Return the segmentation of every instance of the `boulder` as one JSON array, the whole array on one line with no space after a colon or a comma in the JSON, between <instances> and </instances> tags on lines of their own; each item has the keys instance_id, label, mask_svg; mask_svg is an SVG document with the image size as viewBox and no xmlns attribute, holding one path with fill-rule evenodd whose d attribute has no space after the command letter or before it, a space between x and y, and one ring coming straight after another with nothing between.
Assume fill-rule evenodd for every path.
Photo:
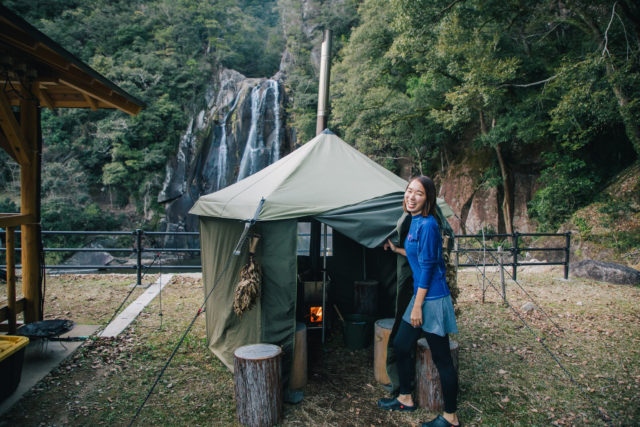
<instances>
[{"instance_id":1,"label":"boulder","mask_svg":"<svg viewBox=\"0 0 640 427\"><path fill-rule=\"evenodd\" d=\"M78 251L65 261L64 264L71 265L84 265L82 266L91 265L98 266L107 265L113 261L114 257L110 253L104 252L86 252Z\"/></svg>"},{"instance_id":2,"label":"boulder","mask_svg":"<svg viewBox=\"0 0 640 427\"><path fill-rule=\"evenodd\" d=\"M571 273L573 277L588 278L604 282L617 284L636 285L640 284L640 271L631 268L626 266L614 263L598 261L588 259L571 264Z\"/></svg>"}]
</instances>

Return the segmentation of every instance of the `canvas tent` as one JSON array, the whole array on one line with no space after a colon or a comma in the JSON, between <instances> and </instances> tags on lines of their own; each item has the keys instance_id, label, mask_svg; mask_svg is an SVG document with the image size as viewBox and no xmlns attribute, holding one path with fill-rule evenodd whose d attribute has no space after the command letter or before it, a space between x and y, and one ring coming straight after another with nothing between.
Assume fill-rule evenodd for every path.
<instances>
[{"instance_id":1,"label":"canvas tent","mask_svg":"<svg viewBox=\"0 0 640 427\"><path fill-rule=\"evenodd\" d=\"M388 316L396 313L394 302L397 294L396 256L381 248L382 243L393 233L402 214L401 202L407 182L374 162L329 131L325 131L298 149L257 173L217 192L200 197L189 213L199 216L205 296L211 294L206 305L206 320L209 348L229 369L233 369L233 351L240 346L260 342L278 344L284 349L283 376L288 377L296 324L297 284L301 266L297 253L298 221L319 221L333 228L333 251L327 266L332 282L330 299L345 313L349 312L352 301L352 283L366 275L379 281L380 315ZM239 256L231 256L247 222L254 217L257 209L257 221L254 227L262 237L255 257L263 270L262 295L255 308L238 317L233 311L234 289L240 270L247 260L246 243Z\"/></svg>"}]
</instances>

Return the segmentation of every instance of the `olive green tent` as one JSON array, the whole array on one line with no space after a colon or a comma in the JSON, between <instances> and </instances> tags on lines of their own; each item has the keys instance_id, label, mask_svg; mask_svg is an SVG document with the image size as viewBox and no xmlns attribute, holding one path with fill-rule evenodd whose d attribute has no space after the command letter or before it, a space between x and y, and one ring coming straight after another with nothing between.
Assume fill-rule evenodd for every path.
<instances>
[{"instance_id":1,"label":"olive green tent","mask_svg":"<svg viewBox=\"0 0 640 427\"><path fill-rule=\"evenodd\" d=\"M381 248L382 243L393 233L402 214L402 198L407 182L393 174L326 130L303 146L264 169L222 190L200 197L189 213L200 216L201 251L205 296L211 294L206 303L206 323L209 348L229 369L233 369L233 351L240 346L260 342L280 345L284 349L283 376L288 380L296 323L297 286L302 257L297 254L298 222L310 221L324 223L333 228L333 248L326 267L331 278L330 305L336 304L344 314L351 312L353 301L353 282L365 278L379 281L379 315L387 317L396 314L395 302L397 293L396 256ZM248 249L245 243L239 256L232 255L247 223L256 219L254 230L262 236L255 258L263 270L262 295L254 308L238 317L233 310L234 289L242 266L247 262Z\"/></svg>"}]
</instances>

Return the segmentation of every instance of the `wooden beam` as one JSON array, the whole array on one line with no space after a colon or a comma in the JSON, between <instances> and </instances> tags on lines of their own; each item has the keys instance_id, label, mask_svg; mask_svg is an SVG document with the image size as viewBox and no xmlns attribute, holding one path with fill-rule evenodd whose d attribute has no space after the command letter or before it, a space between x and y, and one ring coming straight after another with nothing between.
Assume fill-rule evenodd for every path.
<instances>
[{"instance_id":1,"label":"wooden beam","mask_svg":"<svg viewBox=\"0 0 640 427\"><path fill-rule=\"evenodd\" d=\"M142 108L126 100L109 89L99 88L76 80L72 81L66 75L65 78L59 78L58 81L62 84L66 85L78 91L101 101L113 107L121 110L131 115L136 115ZM115 98L121 98L120 101L113 99Z\"/></svg>"},{"instance_id":2,"label":"wooden beam","mask_svg":"<svg viewBox=\"0 0 640 427\"><path fill-rule=\"evenodd\" d=\"M90 96L83 92L83 96L86 101L93 112L98 110L95 100Z\"/></svg>"},{"instance_id":3,"label":"wooden beam","mask_svg":"<svg viewBox=\"0 0 640 427\"><path fill-rule=\"evenodd\" d=\"M13 150L13 147L9 143L6 137L3 132L0 132L0 148L4 149L17 163L18 161L17 157Z\"/></svg>"},{"instance_id":4,"label":"wooden beam","mask_svg":"<svg viewBox=\"0 0 640 427\"><path fill-rule=\"evenodd\" d=\"M0 227L4 228L9 227L18 226L35 223L35 215L31 214L5 213L0 213Z\"/></svg>"},{"instance_id":5,"label":"wooden beam","mask_svg":"<svg viewBox=\"0 0 640 427\"><path fill-rule=\"evenodd\" d=\"M41 105L43 105L51 110L55 108L54 104L52 100L48 94L45 88L41 87L39 84L35 84L34 89L36 93L36 95L40 101Z\"/></svg>"},{"instance_id":6,"label":"wooden beam","mask_svg":"<svg viewBox=\"0 0 640 427\"><path fill-rule=\"evenodd\" d=\"M9 143L12 147L20 165L29 165L29 157L27 151L28 146L27 141L15 117L9 101L4 92L0 91L0 124L6 136Z\"/></svg>"},{"instance_id":7,"label":"wooden beam","mask_svg":"<svg viewBox=\"0 0 640 427\"><path fill-rule=\"evenodd\" d=\"M5 307L0 307L0 322L3 322L9 319L9 310L8 306L3 306ZM24 311L25 299L21 298L16 300L15 308L16 314L20 313Z\"/></svg>"}]
</instances>

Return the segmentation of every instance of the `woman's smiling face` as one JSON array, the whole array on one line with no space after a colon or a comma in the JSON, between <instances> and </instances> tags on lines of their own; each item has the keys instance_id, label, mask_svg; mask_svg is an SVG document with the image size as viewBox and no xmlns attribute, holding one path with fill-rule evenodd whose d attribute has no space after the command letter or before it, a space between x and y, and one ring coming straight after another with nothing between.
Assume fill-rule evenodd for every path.
<instances>
[{"instance_id":1,"label":"woman's smiling face","mask_svg":"<svg viewBox=\"0 0 640 427\"><path fill-rule=\"evenodd\" d=\"M426 192L424 188L420 182L417 179L410 182L405 192L404 199L406 208L408 212L414 215L421 213L424 208L426 201Z\"/></svg>"}]
</instances>

